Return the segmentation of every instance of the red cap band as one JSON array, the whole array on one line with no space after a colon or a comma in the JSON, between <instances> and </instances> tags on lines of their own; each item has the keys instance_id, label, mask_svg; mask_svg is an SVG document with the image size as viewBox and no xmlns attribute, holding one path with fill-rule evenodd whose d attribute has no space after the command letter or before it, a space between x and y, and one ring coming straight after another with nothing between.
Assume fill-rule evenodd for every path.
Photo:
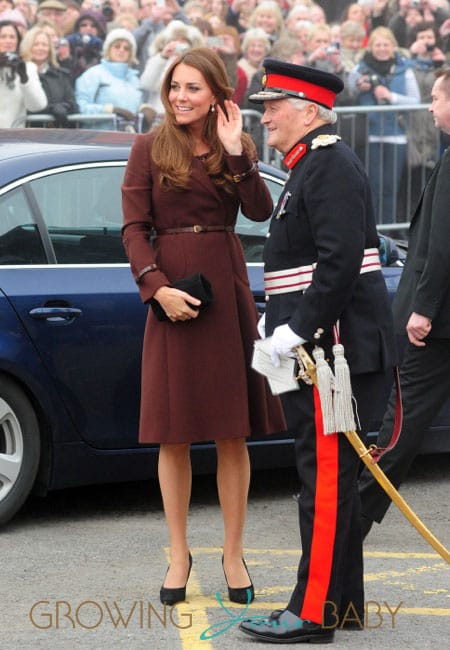
<instances>
[{"instance_id":1,"label":"red cap band","mask_svg":"<svg viewBox=\"0 0 450 650\"><path fill-rule=\"evenodd\" d=\"M330 109L333 107L336 93L330 90L306 81L283 75L268 73L265 88L264 90L277 89L295 92L304 94L304 98L323 105Z\"/></svg>"}]
</instances>

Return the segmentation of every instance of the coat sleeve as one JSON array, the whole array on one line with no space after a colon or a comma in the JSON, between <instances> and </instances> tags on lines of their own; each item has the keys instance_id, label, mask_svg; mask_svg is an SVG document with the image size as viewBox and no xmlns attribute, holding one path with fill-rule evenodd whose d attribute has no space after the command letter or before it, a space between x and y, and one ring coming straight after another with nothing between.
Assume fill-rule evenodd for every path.
<instances>
[{"instance_id":1,"label":"coat sleeve","mask_svg":"<svg viewBox=\"0 0 450 650\"><path fill-rule=\"evenodd\" d=\"M153 218L151 206L152 185L153 181L150 162L150 147L148 139L144 134L136 137L128 162L122 187L123 228L122 233L124 246L130 263L132 273L138 285L143 302L147 302L159 287L170 284L168 279L157 266L154 250L149 240L153 224Z\"/></svg>"},{"instance_id":2,"label":"coat sleeve","mask_svg":"<svg viewBox=\"0 0 450 650\"><path fill-rule=\"evenodd\" d=\"M429 318L434 319L448 293L450 285L450 258L448 250L448 243L450 239L450 221L449 216L450 194L450 149L446 150L442 160L436 181L432 208L429 237L429 245L425 262L423 269L417 268L417 272L422 271L417 285L413 305L413 311Z\"/></svg>"},{"instance_id":3,"label":"coat sleeve","mask_svg":"<svg viewBox=\"0 0 450 650\"><path fill-rule=\"evenodd\" d=\"M101 84L101 76L99 72L100 66L95 66L88 69L76 79L75 86L75 93L76 101L82 114L98 114L110 112L108 109L108 105L96 102L95 99L97 92Z\"/></svg>"},{"instance_id":4,"label":"coat sleeve","mask_svg":"<svg viewBox=\"0 0 450 650\"><path fill-rule=\"evenodd\" d=\"M32 62L27 62L26 65L28 80L25 84L21 84L24 100L25 107L27 111L42 111L47 105L47 98L39 78L36 65Z\"/></svg>"},{"instance_id":5,"label":"coat sleeve","mask_svg":"<svg viewBox=\"0 0 450 650\"><path fill-rule=\"evenodd\" d=\"M163 76L170 62L169 60L165 59L158 53L148 59L144 70L140 78L140 87L149 92L155 92L160 90Z\"/></svg>"},{"instance_id":6,"label":"coat sleeve","mask_svg":"<svg viewBox=\"0 0 450 650\"><path fill-rule=\"evenodd\" d=\"M270 217L273 209L273 204L269 189L260 175L257 168L257 164L256 149L249 154L245 153L239 156L226 155L225 157L229 170L233 175L242 176L251 171L248 175L242 178L242 180L236 184L242 212L249 219L255 221L265 221Z\"/></svg>"}]
</instances>

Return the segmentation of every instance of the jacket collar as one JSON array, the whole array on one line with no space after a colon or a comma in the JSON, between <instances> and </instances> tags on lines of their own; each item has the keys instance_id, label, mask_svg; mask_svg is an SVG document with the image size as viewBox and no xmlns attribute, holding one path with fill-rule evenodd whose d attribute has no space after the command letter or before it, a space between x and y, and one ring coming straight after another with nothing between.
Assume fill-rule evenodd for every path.
<instances>
[{"instance_id":1,"label":"jacket collar","mask_svg":"<svg viewBox=\"0 0 450 650\"><path fill-rule=\"evenodd\" d=\"M300 141L297 142L285 156L283 159L283 163L287 166L289 170L293 169L308 151L310 151L313 140L320 135L336 134L336 129L335 125L330 124L326 124L317 128L303 136Z\"/></svg>"}]
</instances>

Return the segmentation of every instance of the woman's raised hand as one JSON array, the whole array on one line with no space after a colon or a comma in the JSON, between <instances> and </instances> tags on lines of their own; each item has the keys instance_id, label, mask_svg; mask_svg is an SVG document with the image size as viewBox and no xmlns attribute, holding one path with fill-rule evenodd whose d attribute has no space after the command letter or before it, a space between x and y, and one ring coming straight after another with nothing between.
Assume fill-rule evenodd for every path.
<instances>
[{"instance_id":1,"label":"woman's raised hand","mask_svg":"<svg viewBox=\"0 0 450 650\"><path fill-rule=\"evenodd\" d=\"M216 103L217 117L217 134L225 149L229 155L240 155L242 152L242 147L241 138L243 125L241 112L239 106L231 100L224 100L225 113L220 106Z\"/></svg>"}]
</instances>

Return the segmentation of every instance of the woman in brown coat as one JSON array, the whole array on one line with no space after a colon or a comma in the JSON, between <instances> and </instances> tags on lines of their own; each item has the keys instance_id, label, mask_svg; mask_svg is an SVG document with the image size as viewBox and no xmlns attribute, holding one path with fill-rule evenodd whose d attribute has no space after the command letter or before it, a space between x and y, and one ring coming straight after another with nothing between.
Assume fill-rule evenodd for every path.
<instances>
[{"instance_id":1,"label":"woman in brown coat","mask_svg":"<svg viewBox=\"0 0 450 650\"><path fill-rule=\"evenodd\" d=\"M270 217L272 206L270 195L257 170L255 146L248 135L242 133L242 119L238 106L229 99L232 93L221 58L208 48L195 48L177 58L167 72L161 94L166 113L164 121L150 133L136 137L123 183L124 243L143 302L155 299L169 319L159 322L150 308L143 347L140 443L160 442L159 478L170 539L170 563L160 595L162 603L173 604L185 599L186 584L192 562L186 533L191 487L190 442L215 440L218 460L217 483L224 524L223 566L231 600L244 603L254 598L253 587L243 559L243 534L250 474L246 436L282 431L285 426L279 402L268 393L263 378L249 368L256 331L257 314L248 281L242 247L233 231L239 207L248 218L259 221ZM211 282L214 300L205 311L199 310L200 300L170 284L199 271ZM152 246L148 239L153 230L156 235Z\"/></svg>"}]
</instances>

